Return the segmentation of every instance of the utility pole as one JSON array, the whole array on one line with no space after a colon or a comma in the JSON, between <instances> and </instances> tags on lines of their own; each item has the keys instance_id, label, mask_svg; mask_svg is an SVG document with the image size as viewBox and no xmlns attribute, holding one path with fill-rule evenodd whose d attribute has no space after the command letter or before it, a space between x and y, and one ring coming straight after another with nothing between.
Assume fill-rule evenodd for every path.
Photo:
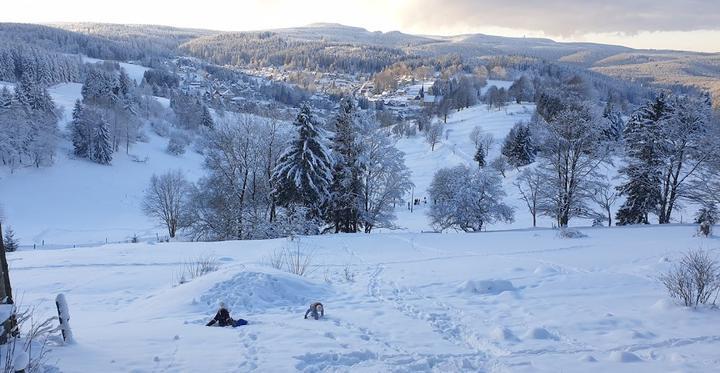
<instances>
[{"instance_id":1,"label":"utility pole","mask_svg":"<svg viewBox=\"0 0 720 373\"><path fill-rule=\"evenodd\" d=\"M0 276L0 304L13 305L14 303L12 295L12 290L10 282L8 264L2 234L2 225L0 222L0 271L2 272ZM3 320L3 332L0 338L0 344L4 344L8 342L9 337L17 334L17 322L14 311L7 320Z\"/></svg>"}]
</instances>

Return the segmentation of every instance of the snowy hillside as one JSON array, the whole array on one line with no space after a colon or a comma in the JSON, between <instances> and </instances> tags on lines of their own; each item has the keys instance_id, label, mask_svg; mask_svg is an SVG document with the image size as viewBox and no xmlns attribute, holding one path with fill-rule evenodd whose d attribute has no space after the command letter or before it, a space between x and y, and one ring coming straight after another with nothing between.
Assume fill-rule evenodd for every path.
<instances>
[{"instance_id":1,"label":"snowy hillside","mask_svg":"<svg viewBox=\"0 0 720 373\"><path fill-rule=\"evenodd\" d=\"M14 289L25 304L40 304L39 313L50 316L56 312L51 297L58 293L66 293L77 345L54 347L49 358L64 372L198 372L296 371L311 372L448 372L452 371L519 372L659 372L663 371L711 372L720 364L720 313L706 309L692 310L672 305L656 276L671 266L686 249L702 247L718 253L720 240L694 238L695 226L654 226L650 227L582 229L586 239L559 239L553 230L540 230L462 234L417 234L332 235L300 238L301 249L314 252L312 274L302 278L264 266L273 250L290 244L285 240L208 243L124 244L85 248L9 253ZM205 255L217 257L221 269L176 287L183 261ZM229 305L233 317L247 319L251 324L234 329L204 327L222 300ZM319 321L303 319L302 314L312 301L323 301L327 316Z\"/></svg>"},{"instance_id":2,"label":"snowy hillside","mask_svg":"<svg viewBox=\"0 0 720 373\"><path fill-rule=\"evenodd\" d=\"M62 141L54 166L46 168L23 168L10 175L7 169L0 174L0 191L5 197L3 201L4 212L24 247L68 247L76 245L126 241L133 236L152 237L165 232L142 213L140 206L141 197L151 175L173 169L181 169L191 181L203 175L202 156L192 151L178 157L165 153L167 139L156 136L151 130L145 129L149 142L133 145L130 156L118 152L112 166L103 166L82 160L72 159L69 141ZM396 146L406 154L405 161L412 174L415 189L406 199L428 197L427 190L437 169L464 163L472 165L475 148L468 135L478 126L494 137L495 143L486 159L490 160L499 155L502 141L516 122L530 120L535 104L511 104L501 110L479 105L450 114L441 141L432 152L423 135L400 139ZM506 202L516 209L515 222L508 224L501 223L489 226L490 230L532 227L532 221L513 184L518 171L511 169L503 180L503 187L507 194ZM429 205L421 204L410 211L404 206L397 206L398 225L407 232L432 231L426 215ZM70 121L72 105L80 96L81 84L67 83L52 87L49 91L57 106L65 108L61 129ZM488 86L508 87L512 82L505 81L490 81ZM538 226L550 227L553 220L541 218ZM575 225L590 225L589 221L579 219L571 223ZM164 106L168 100L159 98ZM142 67L136 67L135 72L142 71Z\"/></svg>"},{"instance_id":3,"label":"snowy hillside","mask_svg":"<svg viewBox=\"0 0 720 373\"><path fill-rule=\"evenodd\" d=\"M38 168L28 167L17 170L12 174L6 169L0 173L0 191L4 197L2 203L4 214L25 248L50 248L111 242L126 241L134 235L152 237L163 232L140 211L140 203L143 193L152 174L177 169L182 170L191 181L201 176L202 155L190 151L178 157L166 153L167 140L146 129L147 143L140 142L131 147L129 156L123 152L116 153L112 166L105 166L72 157L70 141L61 140L53 167ZM48 89L57 107L65 108L59 126L62 132L71 119L73 105L81 96L81 83L63 83ZM142 78L143 67L124 63L132 79Z\"/></svg>"},{"instance_id":4,"label":"snowy hillside","mask_svg":"<svg viewBox=\"0 0 720 373\"><path fill-rule=\"evenodd\" d=\"M406 163L413 174L412 178L415 185L414 197L422 200L428 196L427 190L436 171L442 168L463 164L474 165L473 157L476 149L469 136L476 126L480 126L484 132L493 135L495 143L486 159L490 160L499 155L502 141L516 122L529 120L534 109L534 104L513 104L502 110L493 109L489 110L486 105L479 105L451 114L448 119L442 140L433 152L423 136L402 139L397 143L398 148L406 154ZM429 223L425 214L429 205L422 204L411 213L405 207L398 210L398 224L412 231L430 230ZM530 215L526 218L520 201L516 199L513 183L512 171L504 182L504 187L509 196L508 201L511 205L517 207L516 222L511 227L527 228L531 226ZM494 226L490 229L499 229Z\"/></svg>"}]
</instances>

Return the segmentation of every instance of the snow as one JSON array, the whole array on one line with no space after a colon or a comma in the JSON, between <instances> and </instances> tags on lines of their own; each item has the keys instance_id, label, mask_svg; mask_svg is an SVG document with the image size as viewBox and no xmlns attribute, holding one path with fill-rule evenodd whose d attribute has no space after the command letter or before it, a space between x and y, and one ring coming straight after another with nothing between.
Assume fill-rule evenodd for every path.
<instances>
[{"instance_id":1,"label":"snow","mask_svg":"<svg viewBox=\"0 0 720 373\"><path fill-rule=\"evenodd\" d=\"M400 139L397 144L398 149L404 152L406 164L412 173L412 180L415 185L414 191L406 198L411 201L411 195L422 200L429 197L427 191L434 175L439 169L462 164L477 166L473 159L476 149L469 136L476 126L480 126L484 132L493 135L495 142L486 158L488 162L499 155L502 142L509 131L516 122L529 120L534 110L534 104L510 104L504 110L490 109L485 105L479 105L453 113L449 116L441 142L432 152L422 133L414 137ZM513 170L508 172L508 177L503 180L503 187L508 196L506 200L510 206L516 207L516 222L508 224L502 223L493 225L491 229L524 228L532 226L531 216L526 212L523 202L519 200L518 194L512 183L517 173ZM410 232L432 231L426 215L430 205L423 204L414 207L412 212L408 211L407 206L401 206L396 210L399 225ZM549 227L551 225L550 220L540 218L539 223Z\"/></svg>"},{"instance_id":2,"label":"snow","mask_svg":"<svg viewBox=\"0 0 720 373\"><path fill-rule=\"evenodd\" d=\"M118 62L120 66L127 72L128 76L132 79L138 84L140 84L144 76L145 71L150 70L150 68L143 66L131 63L112 61L113 62ZM82 61L85 63L89 63L93 64L96 63L104 61L102 60L85 56L82 56Z\"/></svg>"},{"instance_id":3,"label":"snow","mask_svg":"<svg viewBox=\"0 0 720 373\"><path fill-rule=\"evenodd\" d=\"M476 281L470 280L462 283L458 289L458 291L479 294L488 294L497 295L507 291L514 291L515 289L511 281L506 280L488 280Z\"/></svg>"},{"instance_id":4,"label":"snow","mask_svg":"<svg viewBox=\"0 0 720 373\"><path fill-rule=\"evenodd\" d=\"M155 237L166 233L141 213L140 200L151 174L180 168L191 181L202 175L202 156L190 151L178 158L165 153L166 140L146 129L149 141L132 146L130 155L116 153L111 167L71 158L69 141L63 139L53 167L0 171L0 189L4 211L24 247L8 256L13 287L25 305L35 305L41 317L56 316L55 295L65 294L77 344L53 347L49 358L62 372L233 371L279 371L440 372L451 371L524 372L591 371L606 372L666 371L711 371L719 365L720 313L715 309L682 307L668 299L657 275L670 268L686 250L700 247L720 256L720 240L695 236L696 226L678 225L600 228L575 227L582 239L562 238L546 218L538 221L543 228L534 229L511 183L518 172L512 169L503 181L508 203L517 207L515 223L493 225L487 233L428 233L427 205L414 206L413 213L400 205L397 210L402 231L371 234L341 234L299 238L303 248L313 253L313 267L305 278L268 267L268 257L290 243L286 239L211 243L157 243ZM534 105L511 104L501 111L480 105L451 114L446 125L447 135L432 153L421 136L399 140L416 187L411 195L422 200L437 169L472 162L474 147L467 136L477 124L497 139L488 159L499 155L500 143L515 122L529 119ZM187 262L200 257L218 257L218 270L179 285L177 279ZM66 107L61 128L65 128L74 100L80 97L79 84L60 84L49 89L57 105ZM204 327L222 301L229 306L232 317L248 319L249 325L234 329ZM327 315L318 321L302 319L310 302L322 301ZM126 241L137 234L142 243L98 243ZM58 250L31 250L32 243L42 247Z\"/></svg>"},{"instance_id":5,"label":"snow","mask_svg":"<svg viewBox=\"0 0 720 373\"><path fill-rule=\"evenodd\" d=\"M75 103L78 100L82 100L82 96L81 92L82 88L82 83L61 83L49 88L48 92L51 96L55 104L56 108L63 108L63 115L60 121L60 126L61 130L65 129L67 125L72 119L72 114Z\"/></svg>"},{"instance_id":6,"label":"snow","mask_svg":"<svg viewBox=\"0 0 720 373\"><path fill-rule=\"evenodd\" d=\"M55 315L54 294L66 293L77 344L53 347L50 358L64 372L105 371L300 371L423 372L427 371L552 372L572 370L602 372L671 371L712 371L717 367L720 344L720 312L713 309L688 309L669 302L657 277L689 248L704 247L720 255L720 240L695 237L693 226L672 225L611 228L580 228L588 237L582 240L560 239L553 230L522 230L469 234L451 233L441 234L399 233L330 235L298 238L304 248L315 253L311 274L302 278L265 266L269 254L289 244L287 239L212 243L130 243L54 250L22 251L8 254L15 292L24 296L23 304L39 304L38 312L45 317ZM178 286L174 276L188 259L209 255L219 258L220 269ZM455 291L459 284L479 278L506 279L515 289L498 294ZM233 329L204 327L222 300L229 305L232 317L248 319L249 325ZM302 319L309 303L320 300L325 306L326 316L318 321ZM343 273L346 267L356 275L349 281ZM541 267L558 269L554 271L534 271Z\"/></svg>"},{"instance_id":7,"label":"snow","mask_svg":"<svg viewBox=\"0 0 720 373\"><path fill-rule=\"evenodd\" d=\"M23 249L69 247L107 242L127 241L135 235L142 237L166 236L166 232L142 213L141 204L143 193L152 175L179 168L189 180L195 180L202 176L202 156L190 150L179 157L165 153L168 139L160 137L146 126L147 143L138 143L132 146L128 155L123 151L114 154L112 166L104 166L73 157L69 140L60 141L53 167L40 168L28 167L17 170L12 174L6 169L0 170L0 193L3 197L1 203L6 218L15 231ZM57 106L65 109L59 127L64 131L71 118L74 101L81 98L81 83L62 83L49 88L49 92Z\"/></svg>"}]
</instances>

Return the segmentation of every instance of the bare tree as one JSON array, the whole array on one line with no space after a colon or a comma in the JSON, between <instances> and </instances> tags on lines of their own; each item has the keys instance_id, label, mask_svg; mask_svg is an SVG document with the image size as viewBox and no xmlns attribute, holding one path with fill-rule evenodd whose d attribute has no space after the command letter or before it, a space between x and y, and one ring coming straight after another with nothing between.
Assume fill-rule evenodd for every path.
<instances>
[{"instance_id":1,"label":"bare tree","mask_svg":"<svg viewBox=\"0 0 720 373\"><path fill-rule=\"evenodd\" d=\"M480 141L484 132L481 126L475 126L469 135L469 138L477 149L480 145Z\"/></svg>"},{"instance_id":2,"label":"bare tree","mask_svg":"<svg viewBox=\"0 0 720 373\"><path fill-rule=\"evenodd\" d=\"M143 202L143 210L145 214L162 222L167 228L170 238L174 238L178 229L186 227L188 222L187 219L186 209L188 197L189 185L181 171L171 171L160 176L152 175L149 188L146 190Z\"/></svg>"},{"instance_id":3,"label":"bare tree","mask_svg":"<svg viewBox=\"0 0 720 373\"><path fill-rule=\"evenodd\" d=\"M619 196L617 191L608 181L601 181L596 184L589 196L592 202L602 209L603 213L607 216L608 227L612 226L612 214L611 210Z\"/></svg>"},{"instance_id":4,"label":"bare tree","mask_svg":"<svg viewBox=\"0 0 720 373\"><path fill-rule=\"evenodd\" d=\"M434 151L435 144L439 143L442 137L443 129L444 126L440 123L434 123L436 124L431 124L428 128L426 132L426 140L431 146L431 151Z\"/></svg>"},{"instance_id":5,"label":"bare tree","mask_svg":"<svg viewBox=\"0 0 720 373\"><path fill-rule=\"evenodd\" d=\"M504 179L506 176L506 171L508 170L509 166L509 165L505 157L501 155L492 160L489 165L491 168L501 174Z\"/></svg>"},{"instance_id":6,"label":"bare tree","mask_svg":"<svg viewBox=\"0 0 720 373\"><path fill-rule=\"evenodd\" d=\"M546 125L547 133L539 155L542 161L539 169L545 182L543 190L543 213L556 219L558 227L567 227L571 218L588 216L590 209L587 205L590 200L589 196L592 192L592 188L599 177L598 168L605 161L608 154L607 148L603 146L598 146L601 134L600 127L597 122L598 118L590 107L580 103L575 103L559 113Z\"/></svg>"},{"instance_id":7,"label":"bare tree","mask_svg":"<svg viewBox=\"0 0 720 373\"><path fill-rule=\"evenodd\" d=\"M525 202L532 217L533 223L533 227L536 227L536 218L539 210L540 198L540 193L543 183L543 178L535 169L526 169L521 173L513 184L516 186L521 195L521 199Z\"/></svg>"}]
</instances>

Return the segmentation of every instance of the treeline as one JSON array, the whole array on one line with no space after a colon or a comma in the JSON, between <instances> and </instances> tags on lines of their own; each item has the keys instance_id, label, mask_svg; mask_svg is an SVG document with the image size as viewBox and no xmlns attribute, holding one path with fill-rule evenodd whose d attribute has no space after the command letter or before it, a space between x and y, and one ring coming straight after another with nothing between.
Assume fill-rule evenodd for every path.
<instances>
[{"instance_id":1,"label":"treeline","mask_svg":"<svg viewBox=\"0 0 720 373\"><path fill-rule=\"evenodd\" d=\"M82 54L92 57L102 59L127 60L138 59L144 56L153 49L143 50L133 48L127 44L101 37L93 36L42 25L29 24L1 23L0 28L0 40L31 46L53 52L73 54Z\"/></svg>"},{"instance_id":2,"label":"treeline","mask_svg":"<svg viewBox=\"0 0 720 373\"><path fill-rule=\"evenodd\" d=\"M29 45L16 43L0 42L0 81L17 82L25 75L29 76L39 84L46 87L57 83L77 81L80 79L82 62L79 57L66 55L49 51Z\"/></svg>"},{"instance_id":3,"label":"treeline","mask_svg":"<svg viewBox=\"0 0 720 373\"><path fill-rule=\"evenodd\" d=\"M193 29L187 29L155 25L134 25L91 23L64 23L53 26L94 38L101 38L122 47L124 51L121 55L117 50L111 49L112 56L103 56L89 55L96 58L147 61L157 57L172 58L177 54L177 47L183 43L198 37L217 33L213 31Z\"/></svg>"},{"instance_id":4,"label":"treeline","mask_svg":"<svg viewBox=\"0 0 720 373\"><path fill-rule=\"evenodd\" d=\"M394 207L412 186L402 153L395 148L393 140L376 122L369 113L359 111L351 99L343 99L337 114L324 126L308 106L303 106L289 130L282 122L251 116L242 116L238 121L229 115L204 134L201 141L207 175L195 184L190 184L177 171L153 177L145 198L144 211L167 226L169 235L173 237L181 229L192 239L202 240L258 239L300 234L317 234L321 232L371 232L374 228L394 228Z\"/></svg>"},{"instance_id":5,"label":"treeline","mask_svg":"<svg viewBox=\"0 0 720 373\"><path fill-rule=\"evenodd\" d=\"M405 52L399 49L376 46L359 45L322 41L296 40L271 32L259 33L226 33L194 39L182 45L181 49L192 55L219 65L246 66L271 66L292 69L305 69L317 71L327 71L357 73L373 73L381 70L406 56Z\"/></svg>"},{"instance_id":6,"label":"treeline","mask_svg":"<svg viewBox=\"0 0 720 373\"><path fill-rule=\"evenodd\" d=\"M2 165L8 167L12 172L21 166L31 166L38 167L52 164L59 135L57 123L60 115L46 89L35 81L30 73L25 73L13 91L5 87L0 90L0 158Z\"/></svg>"},{"instance_id":7,"label":"treeline","mask_svg":"<svg viewBox=\"0 0 720 373\"><path fill-rule=\"evenodd\" d=\"M512 168L520 171L514 183L535 224L538 216L550 216L558 227L565 227L575 218L589 219L600 225L649 224L654 216L661 225L677 221L677 211L682 205L691 204L701 207L696 217L697 223L717 223L720 186L720 123L712 110L709 96L705 94L658 92L638 107L629 109L629 102L612 95L600 100L596 87L582 74L547 74L533 77L523 76L516 80L509 90L488 90L484 98L492 104L494 95L520 101L530 99L536 103L536 110L530 122L519 122L511 130L502 143L500 156L491 160L485 158L494 139L478 127L469 135L477 148L474 158L478 165L474 168L465 166L441 170L436 174L429 190L433 203L429 216L436 229L458 229L468 231L480 231L488 223L513 220L514 212L502 201L505 197L501 181ZM433 149L442 136L442 121L433 123L428 120L418 124ZM618 187L609 177L607 172L621 158ZM442 100L433 113L442 118ZM615 204L622 201L620 208L614 213Z\"/></svg>"},{"instance_id":8,"label":"treeline","mask_svg":"<svg viewBox=\"0 0 720 373\"><path fill-rule=\"evenodd\" d=\"M131 145L142 139L142 127L143 105L146 101L133 80L130 79L125 70L112 64L93 65L87 73L81 92L82 100L75 103L69 128L74 155L79 158L85 158L97 163L106 165L112 162L113 154L123 147L128 154Z\"/></svg>"}]
</instances>

